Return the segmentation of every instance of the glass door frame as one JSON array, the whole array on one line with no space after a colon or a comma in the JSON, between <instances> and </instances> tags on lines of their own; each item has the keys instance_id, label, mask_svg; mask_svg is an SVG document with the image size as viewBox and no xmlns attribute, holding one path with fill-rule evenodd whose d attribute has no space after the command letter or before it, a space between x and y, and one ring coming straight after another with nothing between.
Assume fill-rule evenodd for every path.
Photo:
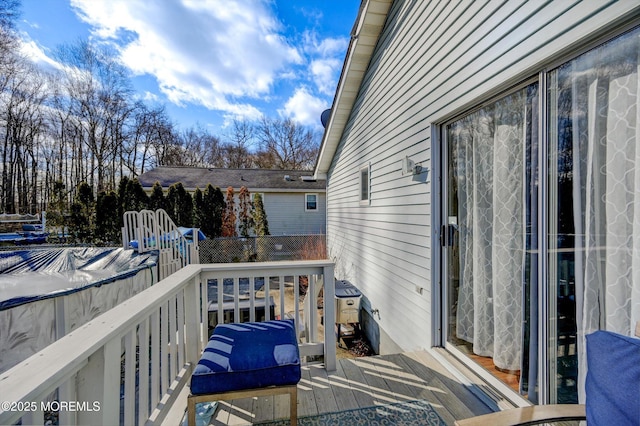
<instances>
[{"instance_id":1,"label":"glass door frame","mask_svg":"<svg viewBox=\"0 0 640 426\"><path fill-rule=\"evenodd\" d=\"M537 326L538 352L537 367L538 393L538 404L548 404L550 400L549 365L550 332L549 315L549 279L548 234L549 230L548 205L549 193L548 180L549 166L547 100L547 69L535 76L507 89L473 109L467 110L431 126L432 145L434 173L438 180L438 184L432 194L434 207L432 220L435 237L434 246L439 247L432 255L433 275L433 344L444 348L451 354L497 390L513 403L520 406L530 406L531 402L518 394L486 370L469 359L464 353L448 342L449 314L449 299L447 278L449 274L448 258L447 253L449 247L448 222L449 166L448 162L449 150L449 142L447 136L447 126L458 118L471 113L475 110L510 93L535 82L538 83L538 154L538 191L537 198L538 232L537 236L538 252L538 303Z\"/></svg>"}]
</instances>

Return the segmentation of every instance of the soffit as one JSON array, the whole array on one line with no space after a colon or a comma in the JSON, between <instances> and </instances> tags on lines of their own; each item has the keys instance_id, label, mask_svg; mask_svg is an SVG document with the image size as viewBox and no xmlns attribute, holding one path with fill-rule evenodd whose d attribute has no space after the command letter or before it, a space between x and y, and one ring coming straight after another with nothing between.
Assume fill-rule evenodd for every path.
<instances>
[{"instance_id":1,"label":"soffit","mask_svg":"<svg viewBox=\"0 0 640 426\"><path fill-rule=\"evenodd\" d=\"M329 117L323 137L314 175L318 178L325 178L354 104L361 84L378 40L384 26L389 9L393 0L363 0L351 35L351 39Z\"/></svg>"}]
</instances>

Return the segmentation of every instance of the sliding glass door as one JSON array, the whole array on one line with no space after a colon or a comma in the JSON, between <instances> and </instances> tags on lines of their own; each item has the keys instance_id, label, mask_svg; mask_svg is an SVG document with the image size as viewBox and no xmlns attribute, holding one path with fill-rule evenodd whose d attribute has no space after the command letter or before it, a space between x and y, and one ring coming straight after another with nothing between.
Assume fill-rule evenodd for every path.
<instances>
[{"instance_id":1,"label":"sliding glass door","mask_svg":"<svg viewBox=\"0 0 640 426\"><path fill-rule=\"evenodd\" d=\"M445 172L442 239L443 281L446 285L443 305L446 346L479 369L483 368L533 402L564 403L583 402L586 370L585 335L601 328L629 335L640 318L640 29L633 29L539 76L539 81L514 90L443 126L443 160Z\"/></svg>"},{"instance_id":2,"label":"sliding glass door","mask_svg":"<svg viewBox=\"0 0 640 426\"><path fill-rule=\"evenodd\" d=\"M640 320L640 145L640 61L640 30L634 30L584 54L549 73L548 103L550 160L549 167L549 223L554 226L557 234L549 238L549 267L550 304L557 314L549 317L550 336L557 338L549 353L550 385L550 400L560 402L577 402L585 378L584 336L598 329L605 329L629 335L635 322Z\"/></svg>"},{"instance_id":3,"label":"sliding glass door","mask_svg":"<svg viewBox=\"0 0 640 426\"><path fill-rule=\"evenodd\" d=\"M446 129L448 176L447 234L448 290L448 343L494 373L518 392L528 393L531 331L531 295L537 292L536 259L532 258L532 233L536 232L537 160L538 84L534 83L512 93L448 125Z\"/></svg>"}]
</instances>

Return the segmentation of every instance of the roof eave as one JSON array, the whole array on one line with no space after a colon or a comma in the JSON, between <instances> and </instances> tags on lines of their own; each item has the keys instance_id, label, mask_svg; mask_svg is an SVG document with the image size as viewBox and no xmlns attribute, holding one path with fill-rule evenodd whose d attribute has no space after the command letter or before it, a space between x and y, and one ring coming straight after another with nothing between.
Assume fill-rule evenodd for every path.
<instances>
[{"instance_id":1,"label":"roof eave","mask_svg":"<svg viewBox=\"0 0 640 426\"><path fill-rule=\"evenodd\" d=\"M314 174L316 179L326 179L329 168L356 99L358 92L376 45L385 23L389 9L393 0L363 0L351 36L350 42L345 59L328 121L323 136Z\"/></svg>"}]
</instances>

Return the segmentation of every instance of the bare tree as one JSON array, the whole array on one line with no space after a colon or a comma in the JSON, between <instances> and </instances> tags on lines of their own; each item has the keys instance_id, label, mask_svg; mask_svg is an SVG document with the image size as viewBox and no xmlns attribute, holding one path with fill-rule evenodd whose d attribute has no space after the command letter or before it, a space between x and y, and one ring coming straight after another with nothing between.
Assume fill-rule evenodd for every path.
<instances>
[{"instance_id":1,"label":"bare tree","mask_svg":"<svg viewBox=\"0 0 640 426\"><path fill-rule=\"evenodd\" d=\"M68 66L65 76L65 86L77 124L78 134L87 150L87 162L78 165L79 175L86 175L90 185L100 191L108 189L107 178L113 165L114 151L118 149L118 144L121 140L122 127L132 110L128 102L131 92L130 80L124 67L115 60L116 55L104 49L99 49L84 40L73 44L60 46L57 57ZM79 151L77 157L83 159L83 153Z\"/></svg>"},{"instance_id":2,"label":"bare tree","mask_svg":"<svg viewBox=\"0 0 640 426\"><path fill-rule=\"evenodd\" d=\"M0 93L4 91L9 81L15 74L20 65L21 61L19 53L19 46L18 39L15 32L15 22L19 15L20 0L0 0Z\"/></svg>"},{"instance_id":3,"label":"bare tree","mask_svg":"<svg viewBox=\"0 0 640 426\"><path fill-rule=\"evenodd\" d=\"M163 106L151 108L139 101L135 103L128 121L128 131L122 142L122 154L120 158L120 176L128 175L137 176L154 167L159 163L157 155L164 152L163 148L175 140L175 134L173 126Z\"/></svg>"},{"instance_id":4,"label":"bare tree","mask_svg":"<svg viewBox=\"0 0 640 426\"><path fill-rule=\"evenodd\" d=\"M276 119L263 117L259 126L260 150L257 154L261 168L273 168L299 170L312 168L318 152L319 144L317 136L311 131L289 119Z\"/></svg>"},{"instance_id":5,"label":"bare tree","mask_svg":"<svg viewBox=\"0 0 640 426\"><path fill-rule=\"evenodd\" d=\"M40 199L38 182L39 170L39 139L43 126L43 112L42 107L47 94L43 89L44 81L36 70L23 65L22 70L14 75L8 80L0 109L0 122L4 131L3 138L1 193L2 207L5 212L36 212L37 203Z\"/></svg>"},{"instance_id":6,"label":"bare tree","mask_svg":"<svg viewBox=\"0 0 640 426\"><path fill-rule=\"evenodd\" d=\"M235 119L232 123L229 131L225 137L225 141L222 154L223 159L217 167L238 168L250 168L254 166L254 161L252 149L256 143L256 138L257 130L255 125L251 122L245 119L241 120Z\"/></svg>"},{"instance_id":7,"label":"bare tree","mask_svg":"<svg viewBox=\"0 0 640 426\"><path fill-rule=\"evenodd\" d=\"M184 165L190 166L205 167L221 163L222 152L219 138L212 135L198 125L185 130L182 134L182 144L185 152Z\"/></svg>"},{"instance_id":8,"label":"bare tree","mask_svg":"<svg viewBox=\"0 0 640 426\"><path fill-rule=\"evenodd\" d=\"M0 0L0 28L7 29L5 30L13 31L14 29L15 22L20 15L20 8L21 4L20 0Z\"/></svg>"}]
</instances>

